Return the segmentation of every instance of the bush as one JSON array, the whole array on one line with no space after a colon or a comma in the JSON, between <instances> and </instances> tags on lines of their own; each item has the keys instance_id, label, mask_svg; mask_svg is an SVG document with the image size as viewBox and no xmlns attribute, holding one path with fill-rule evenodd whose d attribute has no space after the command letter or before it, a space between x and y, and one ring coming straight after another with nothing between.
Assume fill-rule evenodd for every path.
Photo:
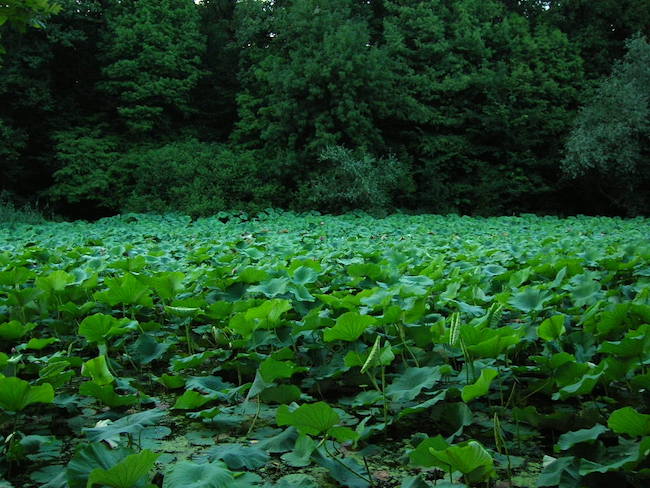
<instances>
[{"instance_id":1,"label":"bush","mask_svg":"<svg viewBox=\"0 0 650 488\"><path fill-rule=\"evenodd\" d=\"M328 146L321 154L319 159L323 164L322 168L302 185L299 192L299 200L304 207L331 212L341 212L356 209L377 213L385 212L394 205L395 197L399 192L410 191L412 186L407 167L391 156L384 159L378 159L368 153L358 152L339 146Z\"/></svg>"},{"instance_id":2,"label":"bush","mask_svg":"<svg viewBox=\"0 0 650 488\"><path fill-rule=\"evenodd\" d=\"M169 143L151 142L127 145L119 136L105 134L99 127L92 128L78 127L56 133L56 156L60 167L54 174L55 184L48 193L53 199L69 204L91 205L97 214L104 214L105 210L165 213L179 212L194 216L205 216L224 210L257 210L269 206L272 197L282 192L265 174L256 158L249 152L236 152L223 145L201 142L193 138Z\"/></svg>"},{"instance_id":3,"label":"bush","mask_svg":"<svg viewBox=\"0 0 650 488\"><path fill-rule=\"evenodd\" d=\"M123 210L139 212L153 212L162 213L172 211L184 213L194 217L211 215L223 210L239 210L254 211L267 207L275 194L280 193L280 189L272 182L266 181L265 174L251 152L236 152L223 145L200 142L194 139L184 141L174 142L160 147L136 148L124 156L121 165L133 174L133 183L122 205Z\"/></svg>"},{"instance_id":4,"label":"bush","mask_svg":"<svg viewBox=\"0 0 650 488\"><path fill-rule=\"evenodd\" d=\"M0 223L5 224L14 224L18 223L35 224L44 223L45 219L40 212L33 207L26 204L17 209L12 196L8 191L2 191L0 194Z\"/></svg>"}]
</instances>

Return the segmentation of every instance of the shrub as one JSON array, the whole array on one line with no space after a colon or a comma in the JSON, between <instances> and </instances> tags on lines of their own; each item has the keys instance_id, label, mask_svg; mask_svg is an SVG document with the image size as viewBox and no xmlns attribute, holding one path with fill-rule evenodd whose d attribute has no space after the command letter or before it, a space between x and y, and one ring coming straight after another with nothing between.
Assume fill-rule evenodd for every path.
<instances>
[{"instance_id":1,"label":"shrub","mask_svg":"<svg viewBox=\"0 0 650 488\"><path fill-rule=\"evenodd\" d=\"M365 210L371 212L384 212L394 205L396 193L403 191L409 191L412 186L407 167L391 156L379 160L370 154L338 146L328 146L321 154L319 159L323 165L300 187L299 200L305 207L331 212L341 212L353 209Z\"/></svg>"},{"instance_id":2,"label":"shrub","mask_svg":"<svg viewBox=\"0 0 650 488\"><path fill-rule=\"evenodd\" d=\"M133 182L122 206L124 210L140 212L162 212L174 211L184 213L194 217L214 214L224 210L241 210L254 211L269 206L270 199L281 190L273 183L267 181L258 161L248 152L236 152L223 145L200 142L194 139L175 142L159 147L142 147L134 149L124 156L122 166L133 172Z\"/></svg>"},{"instance_id":3,"label":"shrub","mask_svg":"<svg viewBox=\"0 0 650 488\"><path fill-rule=\"evenodd\" d=\"M6 191L2 191L0 194L0 223L7 224L14 224L18 223L35 224L44 223L45 219L40 212L30 205L26 204L18 208L15 204L12 195Z\"/></svg>"}]
</instances>

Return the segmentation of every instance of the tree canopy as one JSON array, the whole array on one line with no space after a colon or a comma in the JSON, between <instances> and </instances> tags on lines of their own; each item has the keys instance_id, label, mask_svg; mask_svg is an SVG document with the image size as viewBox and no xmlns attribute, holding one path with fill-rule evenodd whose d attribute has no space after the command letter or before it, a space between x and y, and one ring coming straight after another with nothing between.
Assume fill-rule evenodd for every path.
<instances>
[{"instance_id":1,"label":"tree canopy","mask_svg":"<svg viewBox=\"0 0 650 488\"><path fill-rule=\"evenodd\" d=\"M0 72L0 189L19 199L45 202L58 213L90 217L130 210L181 211L199 215L237 208L251 210L275 207L337 211L354 208L385 212L397 209L489 215L518 212L573 213L647 213L650 203L642 198L621 198L617 195L643 193L647 156L647 65L643 36L650 35L650 8L634 1L384 0L371 2L356 0L172 0L59 0L55 2L3 2L0 7L5 54ZM161 178L148 187L147 178L159 169L184 181ZM14 29L38 23L50 15L44 29Z\"/></svg>"}]
</instances>

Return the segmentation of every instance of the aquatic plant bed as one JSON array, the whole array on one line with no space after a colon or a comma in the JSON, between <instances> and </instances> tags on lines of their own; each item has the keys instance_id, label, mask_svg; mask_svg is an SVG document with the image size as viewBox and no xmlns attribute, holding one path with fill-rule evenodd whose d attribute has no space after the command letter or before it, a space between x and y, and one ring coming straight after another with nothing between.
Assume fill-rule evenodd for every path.
<instances>
[{"instance_id":1,"label":"aquatic plant bed","mask_svg":"<svg viewBox=\"0 0 650 488\"><path fill-rule=\"evenodd\" d=\"M483 219L452 216L392 216L382 220L359 214L336 217L270 212L254 217L225 214L192 222L188 217L128 215L92 222L0 226L0 486L63 488L109 487L218 488L275 487L539 487L646 486L650 483L650 334L650 221L642 219L508 217Z\"/></svg>"}]
</instances>

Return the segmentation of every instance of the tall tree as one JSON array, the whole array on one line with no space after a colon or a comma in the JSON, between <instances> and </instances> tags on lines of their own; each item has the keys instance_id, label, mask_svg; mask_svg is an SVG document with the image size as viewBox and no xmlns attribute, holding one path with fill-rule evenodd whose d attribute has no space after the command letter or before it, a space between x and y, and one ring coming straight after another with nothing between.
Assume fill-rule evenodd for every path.
<instances>
[{"instance_id":1,"label":"tall tree","mask_svg":"<svg viewBox=\"0 0 650 488\"><path fill-rule=\"evenodd\" d=\"M155 129L159 132L170 129L175 121L182 120L191 112L190 95L202 75L201 56L205 49L205 38L200 32L200 20L198 8L192 0L125 0L112 3L109 10L106 33L102 45L103 70L104 80L99 87L113 98L116 111L128 129L136 133L149 133Z\"/></svg>"},{"instance_id":2,"label":"tall tree","mask_svg":"<svg viewBox=\"0 0 650 488\"><path fill-rule=\"evenodd\" d=\"M51 17L46 29L30 30L22 35L12 30L6 33L5 41L8 51L4 59L4 65L0 70L0 144L5 160L0 167L0 189L4 188L33 198L50 184L53 167L53 147L52 132L78 123L81 118L101 113L103 101L93 89L99 74L99 67L96 55L98 38L102 27L102 7L98 0L59 0L62 10L58 15Z\"/></svg>"},{"instance_id":3,"label":"tall tree","mask_svg":"<svg viewBox=\"0 0 650 488\"><path fill-rule=\"evenodd\" d=\"M625 54L625 40L635 34L650 35L650 9L647 2L635 0L554 0L549 2L548 11L550 21L568 35L569 39L577 45L585 62L585 70L589 77L597 79L608 75L615 60L619 59Z\"/></svg>"},{"instance_id":4,"label":"tall tree","mask_svg":"<svg viewBox=\"0 0 650 488\"><path fill-rule=\"evenodd\" d=\"M571 176L585 178L600 191L600 195L631 214L650 211L650 200L648 196L650 188L650 44L645 37L634 37L628 43L628 50L624 58L615 65L612 74L600 83L594 96L581 110L567 144L567 155L563 163L564 171Z\"/></svg>"},{"instance_id":5,"label":"tall tree","mask_svg":"<svg viewBox=\"0 0 650 488\"><path fill-rule=\"evenodd\" d=\"M580 60L560 31L541 25L534 30L527 19L516 13L509 13L501 2L470 0L386 1L389 14L385 21L385 47L395 64L395 72L403 93L404 109L383 122L383 132L395 136L394 145L406 144L406 152L414 158L413 170L420 185L415 204L441 211L456 209L464 211L502 212L514 207L523 208L539 205L533 199L547 192L558 173L557 156L562 135L570 123L572 107L576 106L581 76Z\"/></svg>"},{"instance_id":6,"label":"tall tree","mask_svg":"<svg viewBox=\"0 0 650 488\"><path fill-rule=\"evenodd\" d=\"M390 75L387 70L383 52L371 43L367 9L361 9L354 0L289 0L272 4L248 0L238 5L239 31L238 41L242 51L241 91L238 97L239 117L234 140L249 147L263 149L267 158L275 161L274 168L289 186L295 183L296 170L307 174L318 169L318 155L326 146L334 144L382 152L385 148L383 136L376 123L385 110L390 90Z\"/></svg>"},{"instance_id":7,"label":"tall tree","mask_svg":"<svg viewBox=\"0 0 650 488\"><path fill-rule=\"evenodd\" d=\"M207 74L200 79L192 94L192 105L197 110L193 121L202 138L222 140L226 140L231 133L237 117L237 108L236 99L239 88L238 73L240 53L235 40L236 30L234 17L237 0L204 0L199 5L201 20L201 31L206 37L207 47L203 55L202 65Z\"/></svg>"}]
</instances>

